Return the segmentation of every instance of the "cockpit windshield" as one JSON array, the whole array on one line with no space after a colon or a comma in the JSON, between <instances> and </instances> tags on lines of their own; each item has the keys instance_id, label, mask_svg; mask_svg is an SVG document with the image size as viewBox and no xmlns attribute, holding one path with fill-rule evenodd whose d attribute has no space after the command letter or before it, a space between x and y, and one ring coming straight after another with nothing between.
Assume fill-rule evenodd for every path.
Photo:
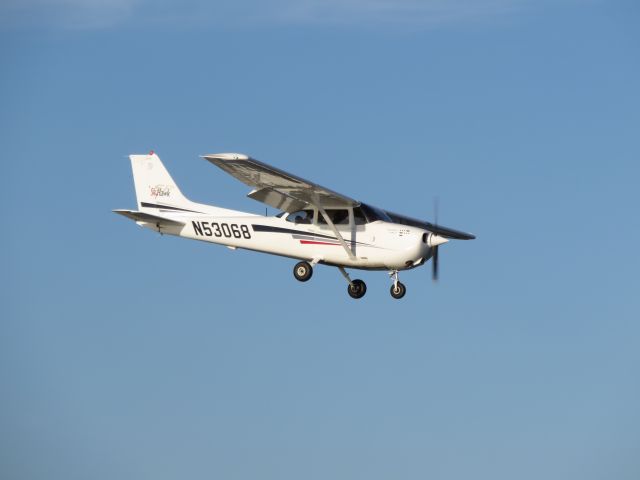
<instances>
[{"instance_id":1,"label":"cockpit windshield","mask_svg":"<svg viewBox=\"0 0 640 480\"><path fill-rule=\"evenodd\" d=\"M387 222L392 222L391 218L383 211L380 209L367 204L361 203L360 207L367 218L368 222L373 222L379 220Z\"/></svg>"}]
</instances>

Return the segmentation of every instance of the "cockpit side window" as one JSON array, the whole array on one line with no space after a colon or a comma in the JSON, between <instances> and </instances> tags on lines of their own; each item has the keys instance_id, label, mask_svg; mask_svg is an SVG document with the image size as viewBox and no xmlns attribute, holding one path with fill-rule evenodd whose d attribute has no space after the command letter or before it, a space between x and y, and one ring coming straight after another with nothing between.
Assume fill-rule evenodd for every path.
<instances>
[{"instance_id":1,"label":"cockpit side window","mask_svg":"<svg viewBox=\"0 0 640 480\"><path fill-rule=\"evenodd\" d=\"M348 225L349 223L349 214L347 209L342 209L340 210L335 210L334 213L332 220L335 225Z\"/></svg>"},{"instance_id":2,"label":"cockpit side window","mask_svg":"<svg viewBox=\"0 0 640 480\"><path fill-rule=\"evenodd\" d=\"M314 211L310 209L308 210L301 210L290 214L286 217L286 221L291 222L297 224L312 224L313 222Z\"/></svg>"},{"instance_id":3,"label":"cockpit side window","mask_svg":"<svg viewBox=\"0 0 640 480\"><path fill-rule=\"evenodd\" d=\"M327 209L326 212L328 216L335 225L349 225L349 215L347 209ZM323 215L319 213L318 218L318 224L327 224Z\"/></svg>"}]
</instances>

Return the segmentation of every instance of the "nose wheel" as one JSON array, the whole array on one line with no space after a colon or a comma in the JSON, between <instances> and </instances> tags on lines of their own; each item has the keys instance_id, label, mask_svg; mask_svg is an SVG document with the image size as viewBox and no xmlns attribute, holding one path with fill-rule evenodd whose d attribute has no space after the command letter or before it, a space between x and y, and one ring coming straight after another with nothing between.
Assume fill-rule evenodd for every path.
<instances>
[{"instance_id":1,"label":"nose wheel","mask_svg":"<svg viewBox=\"0 0 640 480\"><path fill-rule=\"evenodd\" d=\"M398 272L399 271L395 270L391 272L390 271L390 275L393 279L393 283L390 289L391 296L395 299L400 299L404 297L406 293L406 289L405 285L400 282L398 278Z\"/></svg>"},{"instance_id":2,"label":"nose wheel","mask_svg":"<svg viewBox=\"0 0 640 480\"><path fill-rule=\"evenodd\" d=\"M405 285L400 282L397 282L397 284L391 286L390 291L391 296L395 299L400 299L404 296L406 292L406 288Z\"/></svg>"}]
</instances>

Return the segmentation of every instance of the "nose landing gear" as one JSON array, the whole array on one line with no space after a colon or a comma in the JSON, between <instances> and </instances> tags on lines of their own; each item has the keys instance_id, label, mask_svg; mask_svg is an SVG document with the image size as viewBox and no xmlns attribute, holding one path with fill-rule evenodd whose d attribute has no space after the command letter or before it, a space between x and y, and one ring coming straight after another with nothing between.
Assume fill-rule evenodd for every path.
<instances>
[{"instance_id":1,"label":"nose landing gear","mask_svg":"<svg viewBox=\"0 0 640 480\"><path fill-rule=\"evenodd\" d=\"M398 270L393 271L388 274L393 278L393 284L390 289L391 296L395 299L400 299L404 297L406 293L406 289L405 285L400 282L398 278Z\"/></svg>"}]
</instances>

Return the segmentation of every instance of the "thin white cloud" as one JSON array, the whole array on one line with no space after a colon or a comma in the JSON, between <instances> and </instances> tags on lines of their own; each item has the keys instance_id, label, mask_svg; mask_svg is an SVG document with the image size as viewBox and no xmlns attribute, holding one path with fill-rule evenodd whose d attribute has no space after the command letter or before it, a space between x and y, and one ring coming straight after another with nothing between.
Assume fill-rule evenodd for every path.
<instances>
[{"instance_id":1,"label":"thin white cloud","mask_svg":"<svg viewBox=\"0 0 640 480\"><path fill-rule=\"evenodd\" d=\"M199 28L235 28L245 25L330 25L356 27L397 26L426 27L472 21L482 21L507 15L548 2L550 0L268 0L92 0L0 0L0 25L5 28L10 27L38 26L93 29L136 24L161 23L164 27L192 25ZM561 0L567 2L582 0Z\"/></svg>"},{"instance_id":2,"label":"thin white cloud","mask_svg":"<svg viewBox=\"0 0 640 480\"><path fill-rule=\"evenodd\" d=\"M283 20L299 23L312 23L362 25L428 25L483 19L508 14L518 10L526 4L527 0L302 0L288 3L281 13Z\"/></svg>"},{"instance_id":3,"label":"thin white cloud","mask_svg":"<svg viewBox=\"0 0 640 480\"><path fill-rule=\"evenodd\" d=\"M131 19L137 6L145 0L0 0L0 21L2 26L6 28L18 28L26 26L88 29L113 27L125 23Z\"/></svg>"}]
</instances>

